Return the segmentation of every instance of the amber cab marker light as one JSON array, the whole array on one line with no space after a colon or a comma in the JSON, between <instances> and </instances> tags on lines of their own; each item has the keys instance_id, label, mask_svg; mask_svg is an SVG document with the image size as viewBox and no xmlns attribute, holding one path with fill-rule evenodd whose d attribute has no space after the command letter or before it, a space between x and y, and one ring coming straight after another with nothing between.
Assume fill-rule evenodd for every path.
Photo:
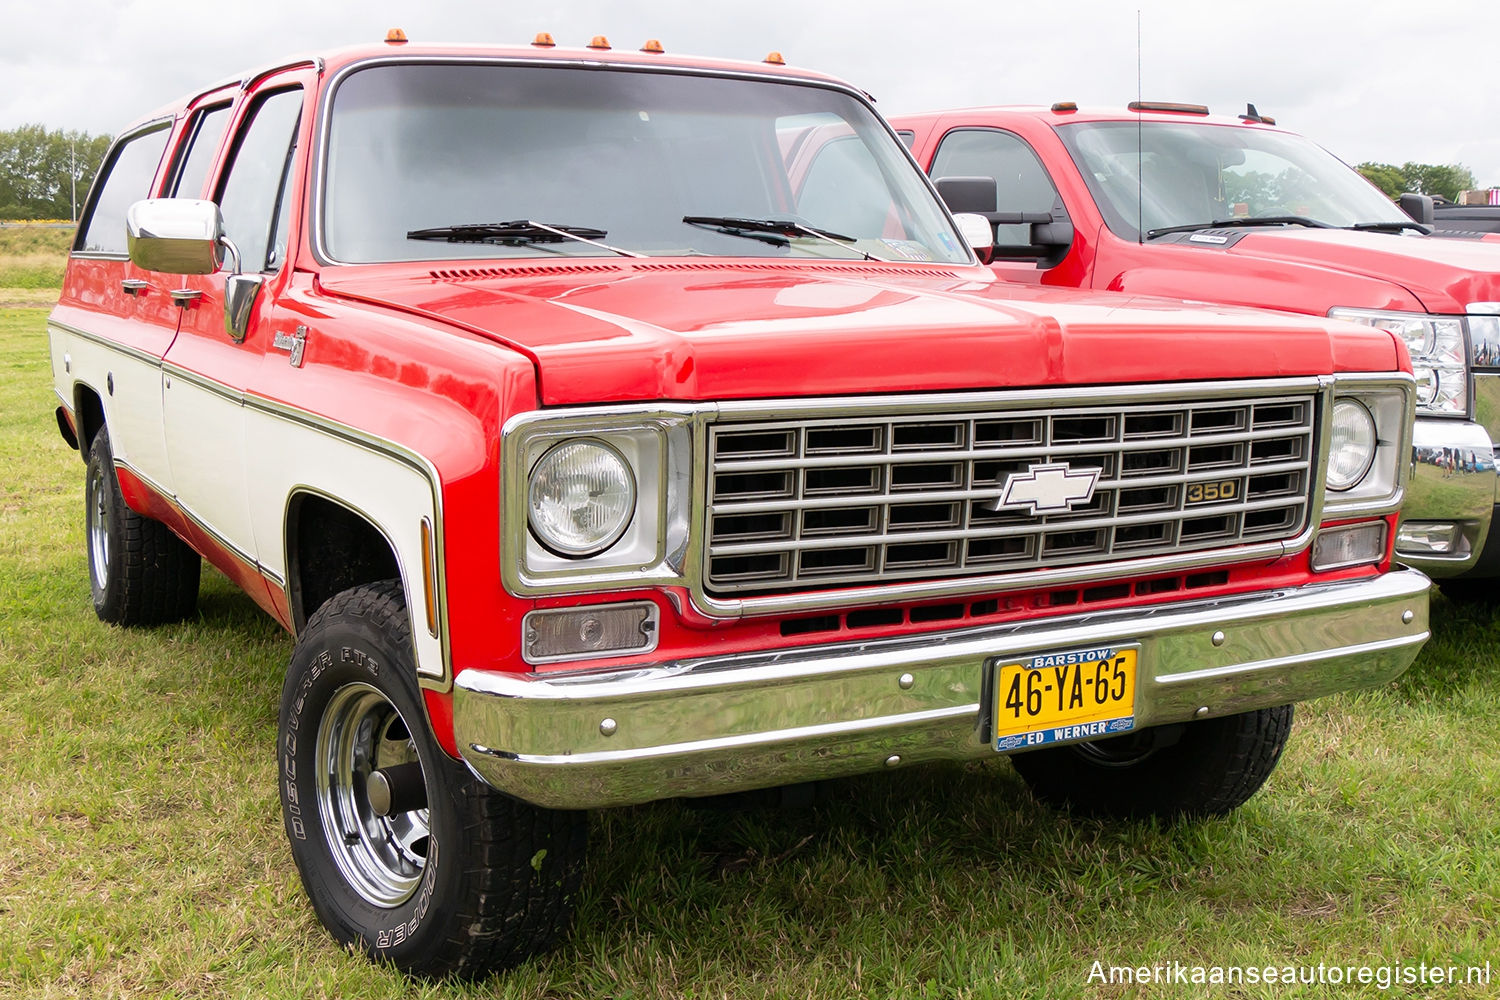
<instances>
[{"instance_id":1,"label":"amber cab marker light","mask_svg":"<svg viewBox=\"0 0 1500 1000\"><path fill-rule=\"evenodd\" d=\"M437 602L435 590L436 573L432 526L429 520L424 517L420 523L424 595L428 632L434 637L438 636L437 619Z\"/></svg>"},{"instance_id":2,"label":"amber cab marker light","mask_svg":"<svg viewBox=\"0 0 1500 1000\"><path fill-rule=\"evenodd\" d=\"M1057 113L1076 112L1078 109L1076 102L1068 101L1062 101L1051 104L1050 111Z\"/></svg>"},{"instance_id":3,"label":"amber cab marker light","mask_svg":"<svg viewBox=\"0 0 1500 1000\"><path fill-rule=\"evenodd\" d=\"M785 65L785 61L782 55L779 51L772 51L767 55L763 61L768 64L777 65Z\"/></svg>"},{"instance_id":4,"label":"amber cab marker light","mask_svg":"<svg viewBox=\"0 0 1500 1000\"><path fill-rule=\"evenodd\" d=\"M640 51L647 53L661 54L665 51L660 41L656 39L648 39L644 44Z\"/></svg>"},{"instance_id":5,"label":"amber cab marker light","mask_svg":"<svg viewBox=\"0 0 1500 1000\"><path fill-rule=\"evenodd\" d=\"M552 35L547 32L538 32L535 36L531 43L534 47L555 47L555 42Z\"/></svg>"},{"instance_id":6,"label":"amber cab marker light","mask_svg":"<svg viewBox=\"0 0 1500 1000\"><path fill-rule=\"evenodd\" d=\"M611 47L607 40L606 36L602 35L595 35L592 39L587 47L591 49L600 50L609 50Z\"/></svg>"},{"instance_id":7,"label":"amber cab marker light","mask_svg":"<svg viewBox=\"0 0 1500 1000\"><path fill-rule=\"evenodd\" d=\"M399 28L392 28L388 30L385 39L385 43L393 45L401 45L408 43L408 39L403 29Z\"/></svg>"}]
</instances>

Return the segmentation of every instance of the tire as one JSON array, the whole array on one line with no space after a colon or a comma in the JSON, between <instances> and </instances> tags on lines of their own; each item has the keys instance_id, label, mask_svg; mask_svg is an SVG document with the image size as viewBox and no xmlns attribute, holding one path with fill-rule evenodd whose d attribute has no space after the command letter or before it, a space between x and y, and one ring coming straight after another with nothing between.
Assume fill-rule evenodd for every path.
<instances>
[{"instance_id":1,"label":"tire","mask_svg":"<svg viewBox=\"0 0 1500 1000\"><path fill-rule=\"evenodd\" d=\"M538 808L494 791L443 752L430 730L416 681L409 620L399 580L348 589L332 598L312 617L296 644L282 693L278 747L284 824L301 880L320 920L340 943L416 976L474 978L517 963L553 944L566 933L583 868L587 832L586 813ZM371 774L378 769L393 779L380 788Z\"/></svg>"},{"instance_id":2,"label":"tire","mask_svg":"<svg viewBox=\"0 0 1500 1000\"><path fill-rule=\"evenodd\" d=\"M85 540L93 605L97 615L102 621L122 625L148 625L180 620L195 612L201 573L201 557L162 523L133 511L124 503L116 473L107 428L100 428L88 449L85 486Z\"/></svg>"},{"instance_id":3,"label":"tire","mask_svg":"<svg viewBox=\"0 0 1500 1000\"><path fill-rule=\"evenodd\" d=\"M1248 800L1266 781L1280 757L1291 729L1294 707L1287 705L1217 718L1152 729L1099 741L1043 749L1012 756L1012 762L1037 798L1050 805L1086 815L1129 817L1194 818L1224 816Z\"/></svg>"}]
</instances>

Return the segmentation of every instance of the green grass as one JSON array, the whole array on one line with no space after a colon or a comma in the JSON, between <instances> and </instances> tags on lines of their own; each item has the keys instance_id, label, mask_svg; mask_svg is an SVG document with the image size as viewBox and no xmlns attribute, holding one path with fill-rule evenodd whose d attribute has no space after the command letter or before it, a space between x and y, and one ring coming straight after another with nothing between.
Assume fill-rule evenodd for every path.
<instances>
[{"instance_id":1,"label":"green grass","mask_svg":"<svg viewBox=\"0 0 1500 1000\"><path fill-rule=\"evenodd\" d=\"M54 289L60 289L68 252L74 233L72 228L56 228L37 226L0 226L0 302L5 299L4 293L12 289L31 290Z\"/></svg>"},{"instance_id":2,"label":"green grass","mask_svg":"<svg viewBox=\"0 0 1500 1000\"><path fill-rule=\"evenodd\" d=\"M291 641L218 574L207 574L198 619L172 627L128 631L99 624L90 607L81 535L81 463L55 433L41 309L0 309L0 995L27 997L784 997L1299 996L1486 996L1493 986L1352 991L1348 986L1136 989L1088 982L1091 964L1248 964L1500 963L1495 926L1500 922L1500 688L1494 612L1435 602L1436 639L1402 680L1381 689L1304 705L1284 760L1264 791L1226 821L1171 825L1077 821L1036 805L1006 762L927 768L841 783L809 811L708 812L670 803L596 814L590 867L572 939L555 953L478 985L416 983L337 949L315 921L283 840L273 761L277 696Z\"/></svg>"}]
</instances>

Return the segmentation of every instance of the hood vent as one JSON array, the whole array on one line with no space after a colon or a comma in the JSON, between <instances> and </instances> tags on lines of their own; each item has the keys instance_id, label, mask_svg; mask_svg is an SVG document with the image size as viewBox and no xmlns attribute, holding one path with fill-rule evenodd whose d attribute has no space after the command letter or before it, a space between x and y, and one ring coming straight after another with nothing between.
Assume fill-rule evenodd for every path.
<instances>
[{"instance_id":1,"label":"hood vent","mask_svg":"<svg viewBox=\"0 0 1500 1000\"><path fill-rule=\"evenodd\" d=\"M858 274L874 276L906 276L957 279L961 276L949 269L911 267L875 262L852 262L845 264L799 260L795 261L755 262L735 261L635 262L619 265L611 263L508 264L504 266L454 268L429 271L430 277L440 281L456 281L580 274L622 274L628 271L641 272L746 271L784 271L793 270L821 274L825 273Z\"/></svg>"},{"instance_id":2,"label":"hood vent","mask_svg":"<svg viewBox=\"0 0 1500 1000\"><path fill-rule=\"evenodd\" d=\"M539 264L535 265L512 265L501 267L444 269L431 271L430 275L434 280L453 281L532 276L587 273L619 273L621 268L611 264L584 264L550 265Z\"/></svg>"}]
</instances>

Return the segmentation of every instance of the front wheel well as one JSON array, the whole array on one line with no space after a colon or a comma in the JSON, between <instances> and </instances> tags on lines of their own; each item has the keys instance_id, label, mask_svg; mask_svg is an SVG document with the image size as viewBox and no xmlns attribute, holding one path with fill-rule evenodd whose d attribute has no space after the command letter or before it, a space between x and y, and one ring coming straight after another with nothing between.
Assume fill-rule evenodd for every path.
<instances>
[{"instance_id":1,"label":"front wheel well","mask_svg":"<svg viewBox=\"0 0 1500 1000\"><path fill-rule=\"evenodd\" d=\"M74 387L74 411L77 428L77 445L85 463L94 438L106 422L101 398L90 386L80 383Z\"/></svg>"},{"instance_id":2,"label":"front wheel well","mask_svg":"<svg viewBox=\"0 0 1500 1000\"><path fill-rule=\"evenodd\" d=\"M299 492L290 499L286 521L289 601L294 627L299 634L309 619L328 599L348 589L389 579L401 579L400 566L389 538L366 517L341 503L317 493Z\"/></svg>"}]
</instances>

